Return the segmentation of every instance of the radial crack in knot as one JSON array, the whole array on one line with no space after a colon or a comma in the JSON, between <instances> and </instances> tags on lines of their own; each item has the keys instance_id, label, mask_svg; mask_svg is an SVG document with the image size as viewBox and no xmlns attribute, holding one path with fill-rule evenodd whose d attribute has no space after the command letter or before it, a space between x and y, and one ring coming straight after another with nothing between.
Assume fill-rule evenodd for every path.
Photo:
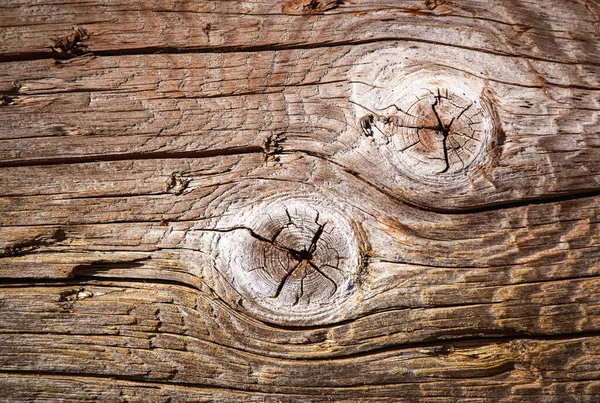
<instances>
[{"instance_id":1,"label":"radial crack in knot","mask_svg":"<svg viewBox=\"0 0 600 403\"><path fill-rule=\"evenodd\" d=\"M480 109L475 107L475 101L469 99L463 94L440 88L433 90L422 88L419 93L380 108L374 108L376 115L376 124L371 120L367 121L370 135L375 127L387 139L386 144L392 143L400 153L403 161L413 167L415 171L428 175L435 175L458 172L465 169L474 161L481 150L485 139L486 123ZM362 117L360 125L365 134L365 118Z\"/></svg>"},{"instance_id":2,"label":"radial crack in knot","mask_svg":"<svg viewBox=\"0 0 600 403\"><path fill-rule=\"evenodd\" d=\"M231 274L232 281L247 298L270 311L312 314L325 309L353 292L356 273L361 268L359 247L352 226L336 211L332 211L330 207L310 206L294 200L264 209L258 208L252 212L251 218L245 216L245 227L252 230L228 234L231 238L223 241L219 254L228 256L227 265L223 271Z\"/></svg>"}]
</instances>

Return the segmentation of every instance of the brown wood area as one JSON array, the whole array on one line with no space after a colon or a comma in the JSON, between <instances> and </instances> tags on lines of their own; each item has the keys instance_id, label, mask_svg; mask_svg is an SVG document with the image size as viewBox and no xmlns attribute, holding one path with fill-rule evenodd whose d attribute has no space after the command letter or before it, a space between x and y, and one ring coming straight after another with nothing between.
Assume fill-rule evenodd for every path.
<instances>
[{"instance_id":1,"label":"brown wood area","mask_svg":"<svg viewBox=\"0 0 600 403\"><path fill-rule=\"evenodd\" d=\"M600 2L596 0L248 0L87 0L60 1L4 0L0 3L0 402L600 402Z\"/></svg>"}]
</instances>

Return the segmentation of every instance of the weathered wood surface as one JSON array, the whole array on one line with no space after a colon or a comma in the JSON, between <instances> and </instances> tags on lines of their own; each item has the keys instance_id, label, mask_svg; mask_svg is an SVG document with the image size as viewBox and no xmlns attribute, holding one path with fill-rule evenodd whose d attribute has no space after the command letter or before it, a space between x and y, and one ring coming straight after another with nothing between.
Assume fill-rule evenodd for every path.
<instances>
[{"instance_id":1,"label":"weathered wood surface","mask_svg":"<svg viewBox=\"0 0 600 403\"><path fill-rule=\"evenodd\" d=\"M376 1L194 2L182 1L40 2L9 0L0 5L0 394L3 401L270 401L595 402L600 400L600 18L598 1Z\"/></svg>"}]
</instances>

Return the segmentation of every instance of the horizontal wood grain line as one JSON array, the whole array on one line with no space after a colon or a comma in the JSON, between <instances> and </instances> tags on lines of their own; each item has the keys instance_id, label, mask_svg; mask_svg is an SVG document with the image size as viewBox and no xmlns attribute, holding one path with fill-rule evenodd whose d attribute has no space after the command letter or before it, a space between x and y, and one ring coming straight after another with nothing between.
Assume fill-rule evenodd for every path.
<instances>
[{"instance_id":1,"label":"horizontal wood grain line","mask_svg":"<svg viewBox=\"0 0 600 403\"><path fill-rule=\"evenodd\" d=\"M123 288L137 288L131 285L139 282L142 285L154 284L164 286L172 286L185 289L194 294L206 294L206 292L190 282L169 278L142 278L122 276L118 277L107 275L94 275L95 272L101 272L110 268L131 269L142 266L142 262L149 259L140 258L135 260L120 263L114 262L84 264L74 268L70 277L61 279L19 278L12 278L8 277L0 278L0 289L17 288L23 289L45 287L52 288L60 286L72 287L91 286L101 286ZM372 311L357 317L316 325L287 325L259 319L260 323L274 329L295 332L340 328L370 316L382 315L402 311L438 310L470 307L499 306L503 305L506 301L471 302L466 302L399 307L383 309ZM486 330L480 329L480 336L466 336L454 335L447 339L445 343L467 341L521 338L547 340L560 339L566 337L600 337L600 329L596 330L571 331L560 333L539 333L520 331L513 329L489 329L489 336L485 336ZM598 278L599 276L588 275L572 278L560 278L511 284L506 286L525 286L533 284L548 283L575 282ZM431 341L426 338L415 342L403 342L381 348L382 351L431 345L438 344L439 340L436 335ZM218 299L228 309L238 312L245 317L246 313L233 308L211 288L210 297ZM365 350L355 354L368 354L372 350Z\"/></svg>"},{"instance_id":2,"label":"horizontal wood grain line","mask_svg":"<svg viewBox=\"0 0 600 403\"><path fill-rule=\"evenodd\" d=\"M443 46L484 53L492 55L536 61L568 65L581 65L600 66L600 64L587 61L563 61L531 55L523 55L500 51L438 41L405 36L391 36L356 40L282 44L278 42L256 46L244 46L240 45L230 46L196 46L186 47L154 46L125 49L111 49L94 51L90 48L90 54L101 57L114 56L135 56L157 54L180 54L243 53L270 52L289 50L302 50L321 49L389 42L408 42ZM0 55L0 63L9 62L33 61L53 58L53 51L45 52L25 52Z\"/></svg>"},{"instance_id":3,"label":"horizontal wood grain line","mask_svg":"<svg viewBox=\"0 0 600 403\"><path fill-rule=\"evenodd\" d=\"M269 401L290 401L306 403L332 403L332 397L273 392L254 392L250 395L245 391L235 391L229 388L191 386L183 384L160 384L141 381L115 380L108 377L90 377L72 374L67 375L55 374L38 375L25 372L10 373L6 372L0 372L0 384L5 387L7 402L18 401L42 394L46 396L53 396L63 401L85 402L102 401L119 401L128 396L139 401L187 402L189 401L214 403L219 402L229 403L236 402L250 402L263 403ZM401 400L393 393L387 396L379 394L375 397L361 397L360 402L374 402L381 403L382 399L397 403ZM352 396L336 397L336 403L357 402ZM453 401L451 397L443 397L434 401L445 403ZM470 401L490 402L486 398L476 399ZM340 391L339 396L344 392Z\"/></svg>"},{"instance_id":4,"label":"horizontal wood grain line","mask_svg":"<svg viewBox=\"0 0 600 403\"><path fill-rule=\"evenodd\" d=\"M262 358L267 357L281 359L291 362L321 362L326 361L330 363L367 358L371 359L375 356L391 353L400 353L411 350L420 349L429 349L432 356L443 356L445 351L451 350L456 347L467 346L471 348L484 348L500 344L518 341L547 342L563 342L600 339L600 331L590 331L572 332L549 335L539 335L516 332L510 334L485 337L485 336L473 337L475 336L428 340L406 343L393 344L349 353L330 356L301 356L297 357L291 356L276 356L264 355L252 350L221 343L214 340L205 340L191 335L174 333L162 330L159 334L182 338L188 338L218 348L229 350L234 353ZM91 334L83 332L79 333L73 330L66 331L21 331L1 330L0 335L19 335L23 336L46 335L71 337L76 336L88 336ZM105 337L110 340L111 335L94 335L95 339ZM141 347L136 348L128 347L135 350L148 350Z\"/></svg>"},{"instance_id":5,"label":"horizontal wood grain line","mask_svg":"<svg viewBox=\"0 0 600 403\"><path fill-rule=\"evenodd\" d=\"M112 154L101 154L88 156L45 158L24 160L6 161L0 161L0 168L5 167L40 166L51 165L78 164L98 162L143 160L168 159L203 158L262 153L265 153L265 149L258 146L246 146L244 147L235 147L220 149L192 151L176 151L156 152L134 153Z\"/></svg>"},{"instance_id":6,"label":"horizontal wood grain line","mask_svg":"<svg viewBox=\"0 0 600 403\"><path fill-rule=\"evenodd\" d=\"M535 197L529 199L525 198L520 200L501 202L494 204L485 205L474 208L462 208L457 210L449 209L423 208L424 210L430 209L430 211L442 214L458 215L478 213L483 212L503 210L534 205L539 205L566 202L575 200L600 197L600 190L596 190L584 191L580 191L572 193L562 193L552 196Z\"/></svg>"},{"instance_id":7,"label":"horizontal wood grain line","mask_svg":"<svg viewBox=\"0 0 600 403\"><path fill-rule=\"evenodd\" d=\"M130 381L114 381L110 379L59 375L38 376L25 374L12 375L6 374L0 377L0 382L6 389L8 402L21 402L41 395L67 402L90 402L99 401L118 402L128 397L131 401L190 402L230 403L235 402L264 403L269 402L329 403L372 402L380 403L387 402L394 403L424 401L435 403L453 403L459 400L471 403L488 403L509 402L530 403L533 395L538 403L550 403L568 401L574 397L566 387L581 387L576 394L583 402L593 402L598 395L593 388L593 381L564 381L565 390L554 388L563 382L561 380L545 386L537 386L533 392L525 390L512 393L499 393L494 387L452 388L447 383L434 390L432 383L425 383L423 389L432 386L426 393L402 390L381 391L373 396L363 395L357 396L355 391L351 390L347 392L339 391L335 396L324 394L319 396L311 395L256 392L251 393L206 387L202 388L172 384L162 385L152 385ZM468 393L468 400L464 396L464 392Z\"/></svg>"},{"instance_id":8,"label":"horizontal wood grain line","mask_svg":"<svg viewBox=\"0 0 600 403\"><path fill-rule=\"evenodd\" d=\"M446 68L466 74L477 78L486 80L500 84L514 86L531 89L543 89L552 86L564 89L575 89L587 91L595 91L600 90L600 87L574 84L570 83L566 84L551 82L544 78L542 83L529 84L529 85L501 79L486 77L473 71L469 71L461 68L447 65ZM599 109L593 108L576 108L580 110L587 110L596 111ZM537 116L541 116L541 114L534 114Z\"/></svg>"},{"instance_id":9,"label":"horizontal wood grain line","mask_svg":"<svg viewBox=\"0 0 600 403\"><path fill-rule=\"evenodd\" d=\"M138 382L151 385L178 386L201 388L208 388L216 390L226 390L267 394L295 395L299 395L298 391L300 388L302 394L310 396L322 396L323 390L344 392L347 390L371 390L375 388L382 388L403 385L439 384L444 383L452 379L464 381L465 377L458 377L454 378L446 377L439 380L430 381L418 380L411 380L389 383L379 383L359 385L355 384L328 386L324 385L314 386L295 387L277 386L274 390L272 386L268 386L262 388L250 387L237 387L230 385L224 386L220 386L214 383L189 382L179 381L170 382L163 380L155 379L149 379L134 375L130 376L123 375L86 373L78 371L76 375L82 377L100 379L108 379L122 381ZM46 371L34 370L13 370L1 369L0 374L40 376L61 376L71 375L71 372ZM470 376L471 381L478 379L484 379L496 376L514 370L514 364L507 363L492 371L484 375L478 376ZM286 392L286 388L292 389ZM249 383L244 385L253 385Z\"/></svg>"},{"instance_id":10,"label":"horizontal wood grain line","mask_svg":"<svg viewBox=\"0 0 600 403\"><path fill-rule=\"evenodd\" d=\"M300 362L292 360L279 360L246 356L230 356L221 351L204 352L202 345L192 345L190 350L183 351L157 346L146 351L102 344L105 339L92 336L89 343L82 337L48 337L48 343L55 342L57 347L46 347L41 337L24 334L22 346L16 340L4 338L15 351L2 351L0 356L7 364L2 373L21 375L37 374L52 376L71 374L128 381L139 381L151 384L207 387L264 392L282 392L288 394L324 392L343 393L348 389L371 395L408 385L416 388L470 387L472 393L494 387L505 388L523 384L539 388L557 381L579 383L597 379L597 337L542 341L532 340L520 340L480 345L472 343L461 343L441 349L416 348L401 354L385 354L379 359L354 359L343 362L332 362L326 359L319 362ZM59 346L73 349L71 353L57 355L54 349ZM210 368L210 358L218 360L213 362L215 372L204 370L203 364ZM117 372L128 363L135 367L132 371ZM130 356L123 355L123 351L131 351ZM29 358L23 358L19 353L26 353ZM546 381L541 386L538 381L542 378ZM99 366L96 360L100 360L105 366ZM355 376L364 372L364 377ZM417 392L409 389L406 393Z\"/></svg>"},{"instance_id":11,"label":"horizontal wood grain line","mask_svg":"<svg viewBox=\"0 0 600 403\"><path fill-rule=\"evenodd\" d=\"M288 363L306 363L313 362L317 363L325 361L329 363L335 363L341 361L355 360L363 358L375 359L379 355L388 355L388 353L396 353L401 354L403 351L428 348L432 351L441 351L467 345L471 348L483 348L501 343L505 343L517 340L542 341L564 341L590 339L599 338L600 332L592 332L560 335L554 338L528 337L519 334L486 338L482 337L467 337L448 340L427 341L392 345L351 353L325 357L321 356L287 357L273 356L218 342L214 340L205 340L191 335L174 333L162 330L158 332L146 332L150 334L158 334L175 338L192 340L206 345L212 348L226 350L231 354L238 354L257 359L268 358L283 359ZM0 331L0 336L18 335L23 337L34 336L62 336L67 337L90 336L90 333L71 331ZM95 342L104 339L110 342L114 335L96 335L94 335ZM157 348L156 347L127 347L132 350L145 351ZM430 355L439 355L443 357L444 353Z\"/></svg>"},{"instance_id":12,"label":"horizontal wood grain line","mask_svg":"<svg viewBox=\"0 0 600 403\"><path fill-rule=\"evenodd\" d=\"M261 392L261 390L255 390L248 388L238 388L231 386L220 386L212 384L191 383L181 382L171 383L158 380L145 379L137 376L131 376L111 374L109 375L79 372L76 374L72 374L66 371L64 372L46 371L34 370L12 370L0 369L0 374L35 376L69 376L73 375L85 379L104 379L116 381L122 381L133 382L152 385L173 385L206 389L219 390L226 390L244 392L255 392L267 394L269 392ZM279 390L277 394L285 395L287 392Z\"/></svg>"},{"instance_id":13,"label":"horizontal wood grain line","mask_svg":"<svg viewBox=\"0 0 600 403\"><path fill-rule=\"evenodd\" d=\"M303 82L287 84L281 83L270 84L261 89L246 91L239 91L228 93L224 93L204 95L196 95L190 96L177 93L164 93L165 98L170 99L188 99L199 100L225 98L242 97L254 95L265 95L278 94L280 89L318 86L345 83L343 84L362 84L368 87L370 84L360 81L348 79L338 79L334 80L322 81ZM148 90L140 89L133 89L129 88L125 89L106 87L108 88L92 87L79 87L75 88L58 89L51 91L35 90L37 91L16 92L15 96L22 94L30 96L44 96L61 94L82 93L95 93L130 94L148 92ZM525 87L525 85L509 82L505 84ZM11 95L10 92L0 92L0 95L4 94ZM270 91L266 88L273 88L278 90ZM0 138L0 141L12 139ZM543 88L541 85L532 88ZM582 108L577 108L580 110L589 110ZM26 137L30 139L35 137ZM589 109L594 111L597 109Z\"/></svg>"},{"instance_id":14,"label":"horizontal wood grain line","mask_svg":"<svg viewBox=\"0 0 600 403\"><path fill-rule=\"evenodd\" d=\"M328 164L332 164L361 181L361 182L394 201L419 210L446 215L466 215L485 212L505 210L528 206L567 202L580 199L591 199L600 197L600 188L580 189L560 191L556 189L553 193L510 200L488 201L475 206L440 207L435 205L424 205L408 199L392 189L373 182L366 175L355 171L341 162L336 161L331 157L323 153L302 149L268 150L265 146L255 145L250 145L194 151L179 151L141 152L101 154L90 156L58 157L0 161L0 168L87 164L101 162L155 160L198 159L205 158L251 154L278 155L304 155L319 159ZM116 197L108 195L93 195L98 199ZM137 194L124 194L123 197L131 197ZM103 223L117 223L113 221L107 221ZM241 178L240 180L253 180ZM117 222L130 222L126 220ZM140 220L131 220L136 222Z\"/></svg>"},{"instance_id":15,"label":"horizontal wood grain line","mask_svg":"<svg viewBox=\"0 0 600 403\"><path fill-rule=\"evenodd\" d=\"M146 385L175 386L190 388L198 388L210 390L259 393L263 395L303 396L323 396L323 390L337 391L343 393L347 390L371 390L375 388L382 388L399 385L414 385L443 383L443 380L437 381L410 381L388 384L351 385L307 387L300 393L292 391L286 391L284 387L278 387L276 391L270 391L262 389L247 387L220 386L213 384L207 384L177 381L172 383L159 380L144 379L136 376L108 375L78 372L76 375L68 372L39 371L33 370L29 371L25 370L9 370L1 369L0 375L4 374L11 375L22 375L36 377L60 377L69 376L70 379L73 375L83 379L102 379L114 381L123 381L142 384ZM493 374L488 376L494 376L498 374Z\"/></svg>"},{"instance_id":16,"label":"horizontal wood grain line","mask_svg":"<svg viewBox=\"0 0 600 403\"><path fill-rule=\"evenodd\" d=\"M600 197L600 189L580 190L569 193L560 193L553 195L545 195L517 200L510 200L484 204L474 207L440 208L433 205L422 205L406 199L392 190L388 189L384 186L379 186L368 179L363 175L321 153L308 150L286 150L280 153L285 154L302 153L312 157L318 158L337 166L347 173L394 200L411 207L424 211L441 214L458 215L464 215L529 206L564 202L581 199Z\"/></svg>"},{"instance_id":17,"label":"horizontal wood grain line","mask_svg":"<svg viewBox=\"0 0 600 403\"><path fill-rule=\"evenodd\" d=\"M463 307L412 309L390 309L386 312L372 315L367 312L336 326L326 323L321 326L273 326L256 317L243 308L235 309L207 287L202 292L154 280L147 275L148 283L143 278L133 282L120 281L68 282L34 288L9 286L0 288L4 305L4 312L0 321L4 339L11 340L17 333L24 337L26 333L44 331L36 336L30 335L27 339L65 339L63 332L71 333L73 344L95 342L98 346L106 345L106 336L119 338L118 345L138 347L153 355L151 347L168 346L164 344L147 344L154 337L169 338L177 351L179 345L197 345L197 351L213 351L246 359L285 360L289 365L332 362L339 357L380 354L369 361L374 362L385 356L398 356L397 351L403 350L403 357L410 347L452 343L485 343L501 337L510 342L512 338L584 337L589 336L598 341L596 293L585 300L581 296L565 305L559 295L551 300L515 300L518 296L540 293L541 288L506 290L508 303L491 305L480 304ZM569 286L548 286L556 293L578 295L587 288L594 289L598 281ZM87 295L80 299L67 298L85 291ZM426 329L438 322L440 330Z\"/></svg>"}]
</instances>

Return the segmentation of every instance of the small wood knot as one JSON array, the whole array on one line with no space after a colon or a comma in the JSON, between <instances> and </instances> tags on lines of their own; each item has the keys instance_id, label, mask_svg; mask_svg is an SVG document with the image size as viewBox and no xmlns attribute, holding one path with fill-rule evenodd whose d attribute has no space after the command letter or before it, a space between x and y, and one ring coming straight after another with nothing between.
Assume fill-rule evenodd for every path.
<instances>
[{"instance_id":1,"label":"small wood knot","mask_svg":"<svg viewBox=\"0 0 600 403\"><path fill-rule=\"evenodd\" d=\"M361 255L352 226L339 213L326 206L312 206L300 201L293 200L256 208L242 220L247 223L223 235L220 241L219 256L227 256L228 263L224 271L230 273L232 284L251 301L273 316L286 321L297 319L310 320L328 310L335 304L351 295L354 290L354 280L360 266Z\"/></svg>"},{"instance_id":2,"label":"small wood knot","mask_svg":"<svg viewBox=\"0 0 600 403\"><path fill-rule=\"evenodd\" d=\"M434 10L439 6L445 3L445 1L443 0L426 0L425 3L426 8L430 10Z\"/></svg>"},{"instance_id":3,"label":"small wood knot","mask_svg":"<svg viewBox=\"0 0 600 403\"><path fill-rule=\"evenodd\" d=\"M188 186L191 181L192 180L184 178L182 174L178 172L173 172L169 177L166 182L166 192L176 195L180 195L184 193Z\"/></svg>"}]
</instances>

